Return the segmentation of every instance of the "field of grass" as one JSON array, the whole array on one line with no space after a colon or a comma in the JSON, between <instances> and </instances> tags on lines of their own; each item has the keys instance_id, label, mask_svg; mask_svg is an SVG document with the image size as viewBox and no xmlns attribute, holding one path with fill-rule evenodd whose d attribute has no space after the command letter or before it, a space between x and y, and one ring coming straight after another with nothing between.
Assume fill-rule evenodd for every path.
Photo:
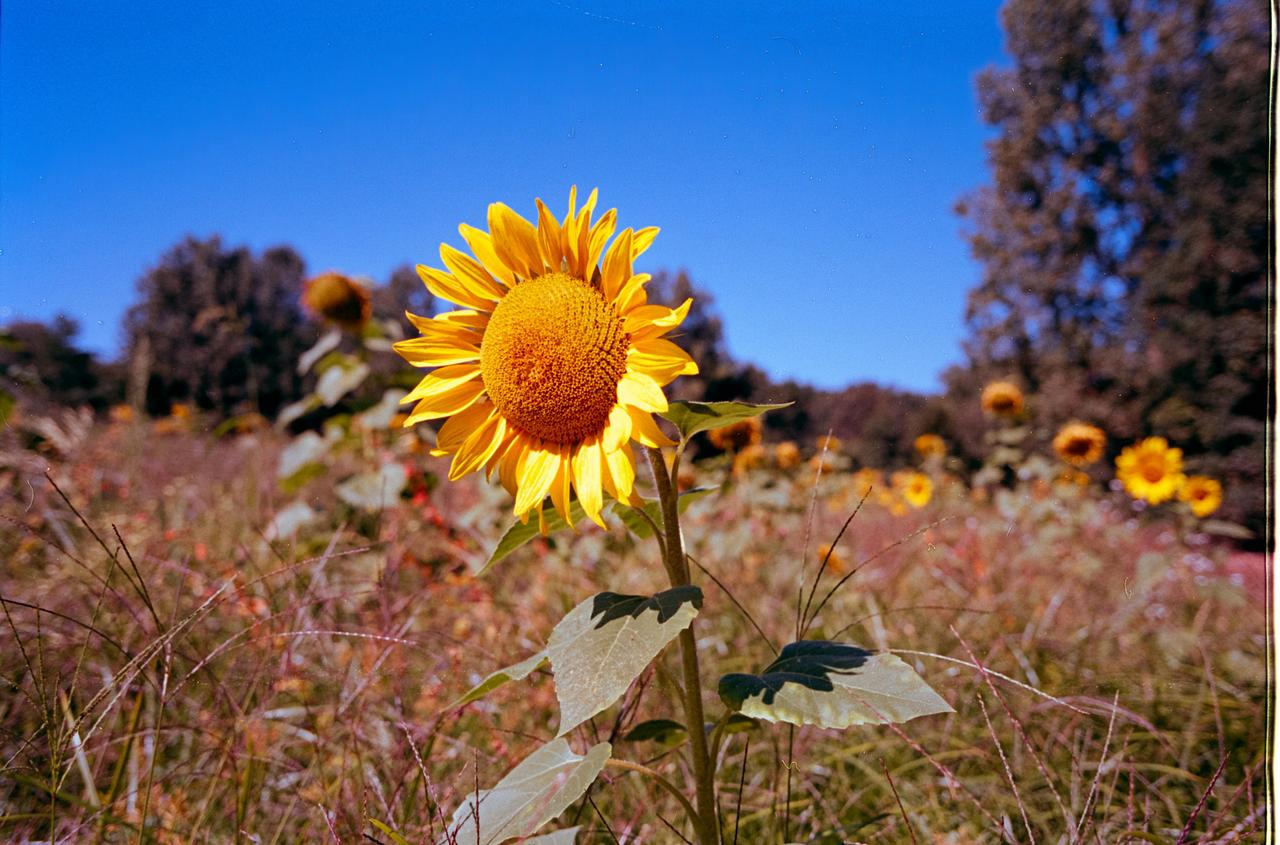
<instances>
[{"instance_id":1,"label":"field of grass","mask_svg":"<svg viewBox=\"0 0 1280 845\"><path fill-rule=\"evenodd\" d=\"M365 425L282 481L277 467L288 440L269 429L215 438L190 421L158 431L149 423L101 423L29 446L11 428L0 456L0 578L5 646L0 651L0 840L81 842L435 842L452 809L556 734L556 698L546 675L510 684L459 710L448 704L487 673L536 652L567 609L598 590L645 594L666 586L656 548L615 526L533 541L481 577L473 576L510 522L507 494L476 479L437 485L445 464L426 456L421 435ZM939 475L932 501L898 516L869 500L838 545L817 597L854 572L818 615L811 634L899 652L957 711L890 726L831 731L766 724L728 736L719 751L719 797L727 840L744 843L1261 842L1265 808L1266 575L1262 556L1242 553L1165 513L1137 513L1120 493L1040 481L976 496L960 481ZM733 477L723 459L702 463L688 482L718 489L691 506L684 525L690 554L753 616L758 631L708 575L694 574L707 596L696 628L709 690L721 673L759 670L794 634L798 587L858 502L847 471L763 466ZM676 800L634 773L610 769L559 826L584 825L577 842L679 842L686 835ZM686 782L684 749L624 740L632 724L683 713L667 694L680 660L669 648L617 705L569 735L574 748L612 738L618 753ZM364 508L336 492L347 477L380 465L406 468L404 490L391 507ZM707 696L708 719L718 719L723 705Z\"/></svg>"}]
</instances>

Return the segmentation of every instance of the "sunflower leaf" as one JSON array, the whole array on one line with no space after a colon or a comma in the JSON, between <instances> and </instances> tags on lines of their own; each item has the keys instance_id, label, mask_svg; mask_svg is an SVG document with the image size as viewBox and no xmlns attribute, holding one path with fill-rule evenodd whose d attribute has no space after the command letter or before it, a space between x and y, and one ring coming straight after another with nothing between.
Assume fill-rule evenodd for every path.
<instances>
[{"instance_id":1,"label":"sunflower leaf","mask_svg":"<svg viewBox=\"0 0 1280 845\"><path fill-rule=\"evenodd\" d=\"M539 748L502 778L494 787L470 793L455 811L438 845L449 843L475 843L479 845L497 845L512 839L528 837L565 810L584 793L594 781L611 755L611 743L602 742L590 748L585 755L575 755L564 738L557 738ZM557 842L572 842L571 838L543 840Z\"/></svg>"},{"instance_id":2,"label":"sunflower leaf","mask_svg":"<svg viewBox=\"0 0 1280 845\"><path fill-rule=\"evenodd\" d=\"M482 698L491 691L511 681L523 680L548 661L545 649L520 662L495 671L489 675L457 699L447 706L446 710L452 710Z\"/></svg>"},{"instance_id":3,"label":"sunflower leaf","mask_svg":"<svg viewBox=\"0 0 1280 845\"><path fill-rule=\"evenodd\" d=\"M678 400L669 402L669 409L660 415L677 426L683 439L687 439L699 432L715 429L758 416L768 411L786 407L793 403L769 404L755 404L739 402L700 402Z\"/></svg>"},{"instance_id":4,"label":"sunflower leaf","mask_svg":"<svg viewBox=\"0 0 1280 845\"><path fill-rule=\"evenodd\" d=\"M655 525L662 525L661 505L659 500L647 500L643 508L617 503L614 507L614 511L631 533L641 539L648 539L653 533L651 525L641 514L641 510L648 515ZM712 493L716 492L718 488L710 487L700 487L681 492L678 499L679 512L683 514L694 502Z\"/></svg>"},{"instance_id":5,"label":"sunflower leaf","mask_svg":"<svg viewBox=\"0 0 1280 845\"><path fill-rule=\"evenodd\" d=\"M696 586L682 586L647 596L626 595L608 592L600 593L580 603L558 623L549 638L547 651L551 664L561 711L560 737L614 703L649 664L692 620L701 608L703 595Z\"/></svg>"},{"instance_id":6,"label":"sunflower leaf","mask_svg":"<svg viewBox=\"0 0 1280 845\"><path fill-rule=\"evenodd\" d=\"M474 573L478 576L485 574L491 567L502 560L540 535L538 518L535 513L527 522L516 521L507 530L485 563ZM543 512L548 536L569 527L559 512L553 509L549 509ZM575 523L588 519L578 500L573 500L570 506L570 513Z\"/></svg>"},{"instance_id":7,"label":"sunflower leaf","mask_svg":"<svg viewBox=\"0 0 1280 845\"><path fill-rule=\"evenodd\" d=\"M686 728L680 723L669 719L652 719L638 724L625 735L624 741L632 742L653 741L663 745L676 745L681 744L687 739L688 735Z\"/></svg>"},{"instance_id":8,"label":"sunflower leaf","mask_svg":"<svg viewBox=\"0 0 1280 845\"><path fill-rule=\"evenodd\" d=\"M800 641L785 646L779 656L759 674L732 674L722 677L717 688L723 702L731 709L752 717L798 725L809 724L827 728L843 728L858 724L881 724L903 722L920 716L953 711L952 707L919 677L913 669L895 655L869 651L853 645L826 641Z\"/></svg>"}]
</instances>

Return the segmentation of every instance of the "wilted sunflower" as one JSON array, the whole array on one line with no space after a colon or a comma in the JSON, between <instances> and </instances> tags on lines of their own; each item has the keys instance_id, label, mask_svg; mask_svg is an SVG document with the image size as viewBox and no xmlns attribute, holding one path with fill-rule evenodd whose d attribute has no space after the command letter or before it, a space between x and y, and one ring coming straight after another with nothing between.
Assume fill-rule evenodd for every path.
<instances>
[{"instance_id":1,"label":"wilted sunflower","mask_svg":"<svg viewBox=\"0 0 1280 845\"><path fill-rule=\"evenodd\" d=\"M325 272L307 281L301 296L302 305L317 317L349 330L357 331L369 320L371 313L371 294L364 285L342 274L335 272Z\"/></svg>"},{"instance_id":2,"label":"wilted sunflower","mask_svg":"<svg viewBox=\"0 0 1280 845\"><path fill-rule=\"evenodd\" d=\"M927 458L945 455L946 451L946 446L945 442L939 435L932 433L925 433L916 437L913 444L915 449L922 457Z\"/></svg>"},{"instance_id":3,"label":"wilted sunflower","mask_svg":"<svg viewBox=\"0 0 1280 845\"><path fill-rule=\"evenodd\" d=\"M762 425L760 419L753 417L712 430L708 433L708 437L713 446L723 451L733 451L737 452L760 443L762 436Z\"/></svg>"},{"instance_id":4,"label":"wilted sunflower","mask_svg":"<svg viewBox=\"0 0 1280 845\"><path fill-rule=\"evenodd\" d=\"M1150 437L1124 449L1116 459L1117 477L1131 496L1155 505L1168 500L1177 493L1184 479L1182 471L1182 450L1177 448L1170 448L1166 439L1162 437Z\"/></svg>"},{"instance_id":5,"label":"wilted sunflower","mask_svg":"<svg viewBox=\"0 0 1280 845\"><path fill-rule=\"evenodd\" d=\"M1024 406L1024 396L1020 388L1008 381L997 381L989 384L985 387L981 395L981 405L984 411L997 416L1009 418L1016 417L1022 413Z\"/></svg>"},{"instance_id":6,"label":"wilted sunflower","mask_svg":"<svg viewBox=\"0 0 1280 845\"><path fill-rule=\"evenodd\" d=\"M1103 456L1106 444L1106 435L1099 427L1081 422L1072 421L1062 427L1053 440L1053 447L1062 460L1073 466L1082 467L1095 463Z\"/></svg>"},{"instance_id":7,"label":"wilted sunflower","mask_svg":"<svg viewBox=\"0 0 1280 845\"><path fill-rule=\"evenodd\" d=\"M431 293L464 307L432 318L407 315L423 336L394 344L397 351L414 367L435 367L403 401L417 403L404 425L445 417L433 455L453 454L450 480L481 469L498 479L515 498L514 513L525 519L549 494L556 509L569 521L571 491L575 491L585 513L600 525L605 491L620 501L634 501L635 457L630 442L657 447L671 444L651 416L668 408L662 388L680 375L697 373L697 367L685 352L662 337L686 318L691 299L674 309L648 303L645 287L651 276L633 273L632 261L651 245L658 229L623 230L605 250L615 230L616 209L591 222L598 195L594 190L579 210L571 188L567 217L558 222L539 199L536 227L501 202L488 206L489 233L463 224L459 229L475 259L443 243L440 256L448 272L419 265L418 271Z\"/></svg>"},{"instance_id":8,"label":"wilted sunflower","mask_svg":"<svg viewBox=\"0 0 1280 845\"><path fill-rule=\"evenodd\" d=\"M1216 480L1205 476L1190 476L1185 479L1178 491L1178 498L1182 501L1188 503L1194 515L1200 518L1204 518L1215 512L1221 505L1223 496L1221 483Z\"/></svg>"},{"instance_id":9,"label":"wilted sunflower","mask_svg":"<svg viewBox=\"0 0 1280 845\"><path fill-rule=\"evenodd\" d=\"M914 508L922 508L930 501L933 491L933 483L929 476L920 472L904 471L893 474L893 486L903 499Z\"/></svg>"}]
</instances>

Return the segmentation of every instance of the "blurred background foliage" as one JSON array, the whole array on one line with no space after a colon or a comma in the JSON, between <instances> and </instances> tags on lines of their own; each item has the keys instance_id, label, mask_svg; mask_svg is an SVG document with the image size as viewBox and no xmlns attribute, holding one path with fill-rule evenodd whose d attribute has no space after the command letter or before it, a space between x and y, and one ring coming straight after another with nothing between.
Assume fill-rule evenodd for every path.
<instances>
[{"instance_id":1,"label":"blurred background foliage","mask_svg":"<svg viewBox=\"0 0 1280 845\"><path fill-rule=\"evenodd\" d=\"M1078 417L1108 431L1112 459L1124 443L1158 433L1183 448L1192 469L1221 479L1228 491L1222 514L1261 533L1265 515L1264 436L1268 404L1267 241L1267 128L1268 20L1263 4L1220 0L1117 2L1010 0L1001 12L1011 66L987 69L976 81L983 118L993 131L988 150L992 179L956 204L983 278L969 294L964 360L945 372L943 392L926 396L866 382L831 391L792 381L776 382L760 366L733 359L712 297L685 271L656 273L651 298L670 303L695 298L679 342L699 361L703 373L678 385L679 398L796 403L768 418L765 439L807 442L831 431L862 466L886 466L909 458L917 434L939 433L971 470L982 466L988 428L976 399L984 383L1011 378L1026 391L1034 424L1028 437L1044 449L1061 424ZM4 404L88 406L100 412L120 402L156 416L178 405L194 406L216 421L254 413L271 419L312 393L316 375L294 364L324 336L325 327L302 309L300 297L307 271L303 257L286 245L255 254L214 237L178 243L143 274L125 322L126 345L119 361L103 362L77 347L74 321L14 322L0 330L0 389ZM343 349L357 349L383 388L413 377L386 348L408 329L402 312L432 313L434 304L411 267L369 285L373 315L361 343L344 336ZM326 412L348 412L380 401L373 386L336 407L295 417L293 428L319 427Z\"/></svg>"}]
</instances>

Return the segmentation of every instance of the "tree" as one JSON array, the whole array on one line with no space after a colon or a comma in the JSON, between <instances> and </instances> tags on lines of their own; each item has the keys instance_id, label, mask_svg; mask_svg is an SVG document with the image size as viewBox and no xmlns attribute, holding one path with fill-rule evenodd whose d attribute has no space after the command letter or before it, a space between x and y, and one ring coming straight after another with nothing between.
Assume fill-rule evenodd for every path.
<instances>
[{"instance_id":1,"label":"tree","mask_svg":"<svg viewBox=\"0 0 1280 845\"><path fill-rule=\"evenodd\" d=\"M960 203L973 253L984 266L983 280L970 294L967 311L969 372L948 379L953 393L966 393L987 378L1013 375L1033 393L1037 414L1050 428L1076 415L1103 424L1118 442L1157 432L1182 445L1195 468L1224 478L1233 515L1261 526L1264 472L1262 447L1268 385L1266 343L1268 20L1262 3L1229 0L1009 0L1001 14L1013 67L985 70L977 83L984 120L997 131L988 147L993 181Z\"/></svg>"},{"instance_id":2,"label":"tree","mask_svg":"<svg viewBox=\"0 0 1280 845\"><path fill-rule=\"evenodd\" d=\"M120 375L115 369L99 362L92 354L76 346L75 339L80 329L75 321L64 315L58 315L51 324L29 321L16 321L0 329L0 392L13 394L24 402L37 405L90 406L99 411L123 398Z\"/></svg>"},{"instance_id":3,"label":"tree","mask_svg":"<svg viewBox=\"0 0 1280 845\"><path fill-rule=\"evenodd\" d=\"M217 236L203 241L189 237L172 249L138 283L140 302L126 313L127 350L132 369L144 371L146 408L153 413L165 413L172 402L187 401L225 416L252 409L271 417L280 407L302 395L302 382L296 371L297 358L317 339L319 329L305 318L297 302L304 274L304 261L289 247L271 248L256 258L245 248L225 249Z\"/></svg>"}]
</instances>

